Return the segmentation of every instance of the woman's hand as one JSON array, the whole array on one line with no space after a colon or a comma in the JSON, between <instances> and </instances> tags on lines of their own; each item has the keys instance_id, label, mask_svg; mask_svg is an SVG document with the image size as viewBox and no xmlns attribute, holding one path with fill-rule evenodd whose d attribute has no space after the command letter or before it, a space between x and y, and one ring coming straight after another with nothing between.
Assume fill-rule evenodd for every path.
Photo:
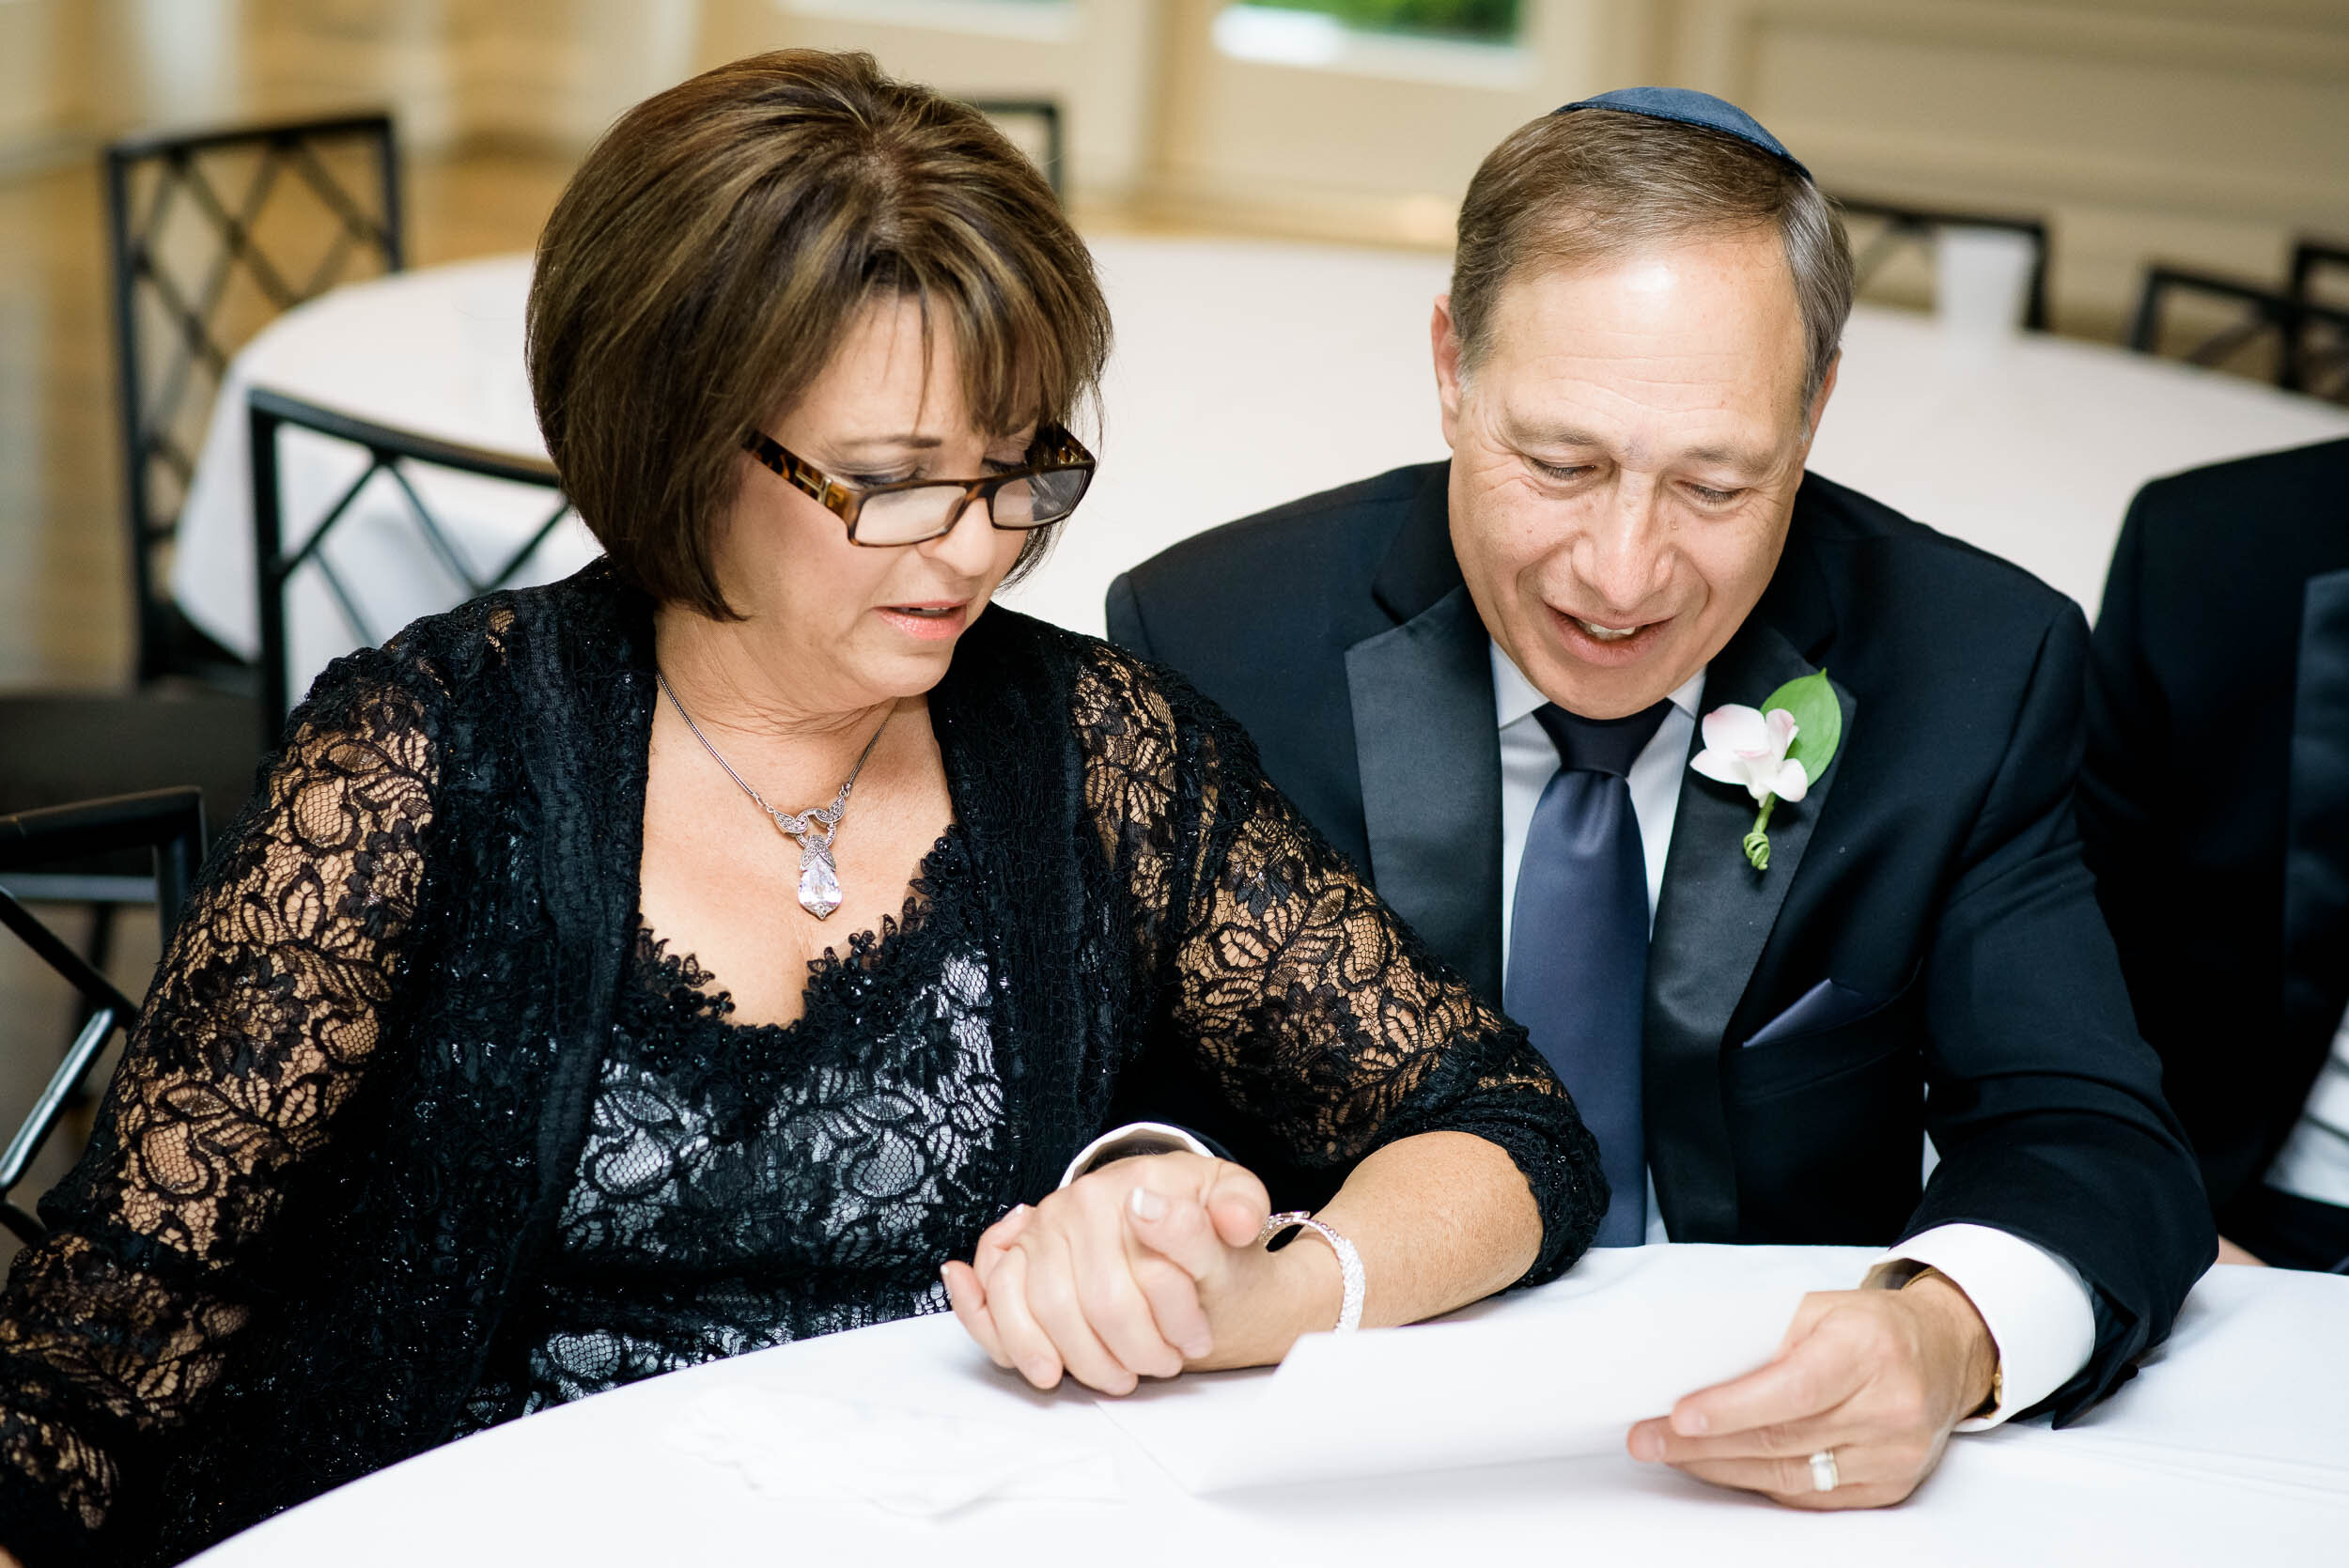
<instances>
[{"instance_id":1,"label":"woman's hand","mask_svg":"<svg viewBox=\"0 0 2349 1568\"><path fill-rule=\"evenodd\" d=\"M1250 1172L1228 1162L1183 1153L1118 1160L1031 1206L1017 1207L982 1235L972 1263L949 1262L942 1272L955 1312L972 1337L1001 1367L1016 1369L1039 1389L1055 1388L1065 1374L1098 1391L1129 1393L1143 1376L1172 1377L1183 1370L1262 1364L1281 1358L1299 1333L1335 1321L1343 1290L1339 1265L1327 1247L1305 1244L1269 1254L1254 1243L1270 1208L1265 1188Z\"/></svg>"}]
</instances>

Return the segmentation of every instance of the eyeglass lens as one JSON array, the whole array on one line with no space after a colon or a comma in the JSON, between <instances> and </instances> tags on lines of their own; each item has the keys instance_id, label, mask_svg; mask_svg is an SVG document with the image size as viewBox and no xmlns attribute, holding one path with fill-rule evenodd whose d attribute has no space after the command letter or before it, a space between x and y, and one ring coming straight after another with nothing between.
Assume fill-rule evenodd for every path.
<instances>
[{"instance_id":1,"label":"eyeglass lens","mask_svg":"<svg viewBox=\"0 0 2349 1568\"><path fill-rule=\"evenodd\" d=\"M877 545L919 542L946 533L967 490L962 485L953 483L915 487L866 495L859 506L856 532L858 541ZM994 489L990 520L999 527L1020 529L1042 526L1067 517L1084 492L1088 476L1082 470L1066 470L1010 478Z\"/></svg>"}]
</instances>

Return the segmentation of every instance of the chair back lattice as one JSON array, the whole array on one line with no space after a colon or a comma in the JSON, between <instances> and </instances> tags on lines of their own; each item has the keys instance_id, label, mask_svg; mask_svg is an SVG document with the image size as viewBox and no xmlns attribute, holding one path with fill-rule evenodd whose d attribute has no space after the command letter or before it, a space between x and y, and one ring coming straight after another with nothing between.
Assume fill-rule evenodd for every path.
<instances>
[{"instance_id":1,"label":"chair back lattice","mask_svg":"<svg viewBox=\"0 0 2349 1568\"><path fill-rule=\"evenodd\" d=\"M983 98L963 101L991 120L1003 133L1032 159L1044 173L1055 194L1066 200L1063 121L1059 102L1050 99Z\"/></svg>"},{"instance_id":2,"label":"chair back lattice","mask_svg":"<svg viewBox=\"0 0 2349 1568\"><path fill-rule=\"evenodd\" d=\"M2305 238L2296 241L2292 259L2291 292L2310 311L2297 352L2300 388L2337 402L2349 402L2349 337L2332 313L2349 310L2349 242Z\"/></svg>"},{"instance_id":3,"label":"chair back lattice","mask_svg":"<svg viewBox=\"0 0 2349 1568\"><path fill-rule=\"evenodd\" d=\"M2292 256L2290 291L2295 297L2311 303L2337 304L2349 303L2349 242L2302 237L2295 241Z\"/></svg>"},{"instance_id":4,"label":"chair back lattice","mask_svg":"<svg viewBox=\"0 0 2349 1568\"><path fill-rule=\"evenodd\" d=\"M552 464L467 446L373 423L259 387L248 393L264 744L272 746L291 703L288 603L289 590L301 574L311 573L326 589L356 646L378 644L401 623L385 624L330 552L330 544L358 518L397 517L445 576L447 593L434 608L448 608L513 582L572 510ZM533 512L535 524L496 561L477 565L443 515L418 489L432 471L537 488L548 492L542 513ZM296 532L289 525L282 479L280 435L289 427L333 439L364 453L365 465L312 523ZM372 498L390 500L390 508L366 504Z\"/></svg>"},{"instance_id":5,"label":"chair back lattice","mask_svg":"<svg viewBox=\"0 0 2349 1568\"><path fill-rule=\"evenodd\" d=\"M2155 264L2148 269L2128 337L2129 348L2269 380L2280 387L2349 404L2349 308L2249 281L2197 270ZM2312 262L2305 272L2295 257L2295 279L2303 286L2316 269Z\"/></svg>"},{"instance_id":6,"label":"chair back lattice","mask_svg":"<svg viewBox=\"0 0 2349 1568\"><path fill-rule=\"evenodd\" d=\"M1927 209L1861 197L1838 195L1834 199L1846 223L1853 245L1855 292L1865 294L1871 287L1901 297L1902 303L1921 303L1931 295L1933 245L1939 231L1945 227L1992 228L2021 234L2030 241L2033 257L2022 325L2039 332L2048 329L2048 280L2050 247L2046 223L2041 218Z\"/></svg>"},{"instance_id":7,"label":"chair back lattice","mask_svg":"<svg viewBox=\"0 0 2349 1568\"><path fill-rule=\"evenodd\" d=\"M372 114L119 140L103 151L126 505L137 619L138 675L142 682L232 660L179 617L168 598L168 568L176 524L231 354L274 316L348 279L400 270L404 260L397 143L390 116Z\"/></svg>"},{"instance_id":8,"label":"chair back lattice","mask_svg":"<svg viewBox=\"0 0 2349 1568\"><path fill-rule=\"evenodd\" d=\"M205 830L201 790L179 787L0 816L0 926L4 926L78 993L87 1010L85 1020L30 1111L0 1156L0 1223L29 1245L44 1234L38 1219L13 1196L116 1031L126 1028L136 1018L138 1004L28 910L7 888L13 871L144 849L152 854L156 906L163 946L166 950L204 850Z\"/></svg>"}]
</instances>

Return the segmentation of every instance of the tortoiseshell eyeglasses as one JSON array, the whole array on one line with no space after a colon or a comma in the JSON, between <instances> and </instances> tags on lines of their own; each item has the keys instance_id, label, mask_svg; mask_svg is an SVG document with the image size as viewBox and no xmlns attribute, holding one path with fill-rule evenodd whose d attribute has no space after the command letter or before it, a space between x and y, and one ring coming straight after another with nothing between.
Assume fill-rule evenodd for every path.
<instances>
[{"instance_id":1,"label":"tortoiseshell eyeglasses","mask_svg":"<svg viewBox=\"0 0 2349 1568\"><path fill-rule=\"evenodd\" d=\"M949 535L973 501L984 505L991 526L1003 531L1028 531L1067 519L1087 491L1097 460L1066 429L1047 425L1039 429L1024 464L1004 473L969 479L910 479L863 487L831 477L755 428L744 431L742 445L761 464L842 519L853 544L878 549L915 544Z\"/></svg>"}]
</instances>

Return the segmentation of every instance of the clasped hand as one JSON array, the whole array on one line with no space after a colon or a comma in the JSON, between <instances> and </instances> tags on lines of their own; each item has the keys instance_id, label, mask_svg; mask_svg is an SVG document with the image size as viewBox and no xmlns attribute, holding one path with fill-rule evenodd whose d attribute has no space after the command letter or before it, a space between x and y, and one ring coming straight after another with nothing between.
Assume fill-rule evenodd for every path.
<instances>
[{"instance_id":1,"label":"clasped hand","mask_svg":"<svg viewBox=\"0 0 2349 1568\"><path fill-rule=\"evenodd\" d=\"M1294 1246L1273 1254L1255 1244L1270 1206L1263 1185L1243 1168L1200 1156L1167 1155L1120 1160L1000 1219L981 1236L972 1261L946 1264L944 1281L957 1317L996 1363L1048 1389L1066 1375L1105 1393L1129 1393L1143 1377L1277 1361L1301 1332L1335 1319L1343 1283L1328 1248ZM1932 1274L1902 1289L1814 1293L1804 1299L1773 1360L1750 1374L1684 1396L1668 1416L1637 1423L1626 1441L1635 1459L1664 1463L1714 1484L1763 1493L1786 1505L1812 1509L1874 1508L1902 1501L1932 1472L1954 1426L1990 1396L1997 1347L1971 1302L1950 1281ZM1833 1452L1840 1483L1830 1492L1815 1491L1810 1455Z\"/></svg>"},{"instance_id":2,"label":"clasped hand","mask_svg":"<svg viewBox=\"0 0 2349 1568\"><path fill-rule=\"evenodd\" d=\"M942 1274L957 1319L1000 1367L1017 1370L1039 1389L1055 1388L1065 1374L1103 1393L1128 1394L1143 1376L1171 1377L1185 1370L1260 1364L1279 1358L1313 1319L1320 1297L1334 1321L1342 1286L1338 1265L1327 1249L1291 1247L1271 1254L1255 1243L1270 1208L1265 1187L1253 1174L1232 1163L1186 1153L1114 1161L1032 1205L1016 1207L982 1234L971 1263L949 1262Z\"/></svg>"},{"instance_id":3,"label":"clasped hand","mask_svg":"<svg viewBox=\"0 0 2349 1568\"><path fill-rule=\"evenodd\" d=\"M1903 1289L1815 1293L1806 1296L1774 1359L1750 1374L1683 1397L1668 1416L1635 1424L1626 1442L1634 1458L1665 1463L1713 1484L1760 1492L1785 1505L1814 1510L1879 1507L1902 1501L1932 1472L1953 1428L1989 1398L1996 1360L1995 1343L1972 1305L1955 1286L1935 1275ZM1814 1491L1810 1455L1831 1450L1840 1482L1832 1492Z\"/></svg>"}]
</instances>

